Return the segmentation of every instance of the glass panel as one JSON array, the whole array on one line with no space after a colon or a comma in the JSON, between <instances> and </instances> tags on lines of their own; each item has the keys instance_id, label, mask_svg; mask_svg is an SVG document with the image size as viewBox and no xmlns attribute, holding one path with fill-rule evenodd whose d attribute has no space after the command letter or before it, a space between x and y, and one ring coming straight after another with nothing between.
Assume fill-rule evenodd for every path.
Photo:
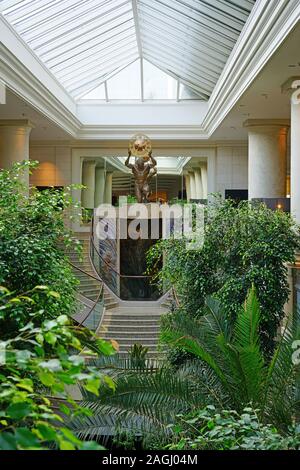
<instances>
[{"instance_id":1,"label":"glass panel","mask_svg":"<svg viewBox=\"0 0 300 470\"><path fill-rule=\"evenodd\" d=\"M140 60L138 60L113 77L107 82L108 86L108 96L109 100L122 99L130 100L133 99L141 99L141 88L140 65Z\"/></svg>"},{"instance_id":2,"label":"glass panel","mask_svg":"<svg viewBox=\"0 0 300 470\"><path fill-rule=\"evenodd\" d=\"M183 84L180 84L179 99L182 100L199 100L200 98L199 96L194 90L187 86Z\"/></svg>"},{"instance_id":3,"label":"glass panel","mask_svg":"<svg viewBox=\"0 0 300 470\"><path fill-rule=\"evenodd\" d=\"M172 77L168 75L147 61L145 60L143 61L144 67L144 98L148 100L155 99L168 99L175 100L177 96L177 81Z\"/></svg>"},{"instance_id":4,"label":"glass panel","mask_svg":"<svg viewBox=\"0 0 300 470\"><path fill-rule=\"evenodd\" d=\"M107 76L119 71L133 62L137 57L137 52L128 50L123 54L119 53L104 61L100 61L86 69L84 71L80 71L79 75L74 74L69 78L65 79L61 79L62 83L68 88L73 88L73 84L74 85L78 84L83 86L91 84L95 80L97 80L96 86L100 84L106 80ZM92 88L90 87L85 91L88 91Z\"/></svg>"},{"instance_id":5,"label":"glass panel","mask_svg":"<svg viewBox=\"0 0 300 470\"><path fill-rule=\"evenodd\" d=\"M87 94L83 96L82 97L81 99L100 100L105 100L106 98L105 92L105 88L104 84L103 84L91 91Z\"/></svg>"},{"instance_id":6,"label":"glass panel","mask_svg":"<svg viewBox=\"0 0 300 470\"><path fill-rule=\"evenodd\" d=\"M73 76L78 77L79 72L82 74L89 72L85 75L89 76L91 71L94 71L98 66L101 70L106 63L110 69L109 65L115 63L114 59L117 58L117 63L120 58L126 57L131 52L137 56L138 55L138 51L135 38L134 37L127 41L123 40L120 44L117 44L112 48L108 51L105 48L105 55L103 52L102 55L96 53L92 54L70 65L68 61L65 61L65 67L58 71L56 67L50 67L59 79L61 78L65 80L72 79ZM115 66L109 70L113 71L119 67ZM84 75L80 75L82 79L83 76Z\"/></svg>"}]
</instances>

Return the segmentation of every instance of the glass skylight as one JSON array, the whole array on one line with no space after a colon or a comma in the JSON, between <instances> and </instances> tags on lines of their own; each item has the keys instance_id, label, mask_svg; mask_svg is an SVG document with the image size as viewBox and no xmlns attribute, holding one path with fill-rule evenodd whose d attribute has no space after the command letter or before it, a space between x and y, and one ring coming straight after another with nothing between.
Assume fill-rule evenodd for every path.
<instances>
[{"instance_id":1,"label":"glass skylight","mask_svg":"<svg viewBox=\"0 0 300 470\"><path fill-rule=\"evenodd\" d=\"M156 100L154 99L163 100L163 99L176 100L177 98L177 88L178 84L176 80L159 69L147 61L145 59L143 62L144 76L144 98L147 100ZM198 97L195 99L199 99L199 95Z\"/></svg>"},{"instance_id":2,"label":"glass skylight","mask_svg":"<svg viewBox=\"0 0 300 470\"><path fill-rule=\"evenodd\" d=\"M108 100L119 100L123 99L134 100L141 100L141 72L140 61L138 60L120 72L112 78L107 82L108 94Z\"/></svg>"},{"instance_id":3,"label":"glass skylight","mask_svg":"<svg viewBox=\"0 0 300 470\"><path fill-rule=\"evenodd\" d=\"M105 85L103 84L101 85L90 92L86 95L84 97L85 99L92 100L106 100L106 98Z\"/></svg>"},{"instance_id":4,"label":"glass skylight","mask_svg":"<svg viewBox=\"0 0 300 470\"><path fill-rule=\"evenodd\" d=\"M107 98L106 91L102 84L107 81L109 99L199 99L208 100L253 7L255 0L50 0L0 0L0 12L20 36L74 99L96 95L101 99ZM138 78L138 59L144 61L144 77L143 85ZM147 70L151 68L151 64L157 68L147 75ZM123 98L125 88L128 95ZM125 70L129 65L133 68Z\"/></svg>"},{"instance_id":5,"label":"glass skylight","mask_svg":"<svg viewBox=\"0 0 300 470\"><path fill-rule=\"evenodd\" d=\"M118 100L156 100L201 99L201 97L185 86L180 84L179 81L162 71L157 67L145 60L142 61L138 60L133 63L121 71L92 91L87 94L82 96L82 99L89 100L105 100L109 101ZM185 93L179 92L178 87L182 90L185 90Z\"/></svg>"}]
</instances>

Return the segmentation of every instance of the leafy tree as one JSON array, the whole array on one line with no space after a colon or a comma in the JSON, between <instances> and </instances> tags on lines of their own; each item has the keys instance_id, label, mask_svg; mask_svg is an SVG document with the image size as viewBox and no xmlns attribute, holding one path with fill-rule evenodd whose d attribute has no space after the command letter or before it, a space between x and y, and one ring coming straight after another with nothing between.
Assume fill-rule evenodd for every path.
<instances>
[{"instance_id":1,"label":"leafy tree","mask_svg":"<svg viewBox=\"0 0 300 470\"><path fill-rule=\"evenodd\" d=\"M186 239L180 240L169 239L155 245L151 250L148 257L149 270L162 285L175 287L183 311L194 317L203 314L206 296L213 295L221 300L224 314L232 323L236 318L241 304L252 284L255 284L262 317L260 325L261 340L266 352L272 351L277 330L284 313L283 308L289 296L286 263L293 263L295 250L299 247L299 228L288 214L281 211L272 211L262 204L243 202L236 206L232 200L217 199L205 209L205 238L203 247L199 250L186 250ZM157 262L164 253L164 265L161 271L156 270Z\"/></svg>"},{"instance_id":2,"label":"leafy tree","mask_svg":"<svg viewBox=\"0 0 300 470\"><path fill-rule=\"evenodd\" d=\"M40 310L45 309L49 315L57 316L57 312L69 315L73 313L76 307L75 295L77 283L64 254L63 245L70 245L73 241L71 232L66 228L64 216L73 204L69 187L62 191L50 190L40 192L32 187L29 197L25 195L22 180L22 174L26 171L36 167L37 162L22 162L14 165L12 170L0 170L0 284L16 294L32 290L35 286L42 285L51 286L53 292L57 293L56 297L45 296L41 299ZM15 308L14 316L0 323L2 337L13 332L17 332L19 328L25 325L30 314L30 305L22 303ZM33 292L33 297L37 294Z\"/></svg>"},{"instance_id":3,"label":"leafy tree","mask_svg":"<svg viewBox=\"0 0 300 470\"><path fill-rule=\"evenodd\" d=\"M293 424L299 410L299 371L292 361L293 341L297 337L292 326L285 331L277 345L271 360L265 358L260 346L259 331L261 316L259 305L254 289L252 289L233 326L224 315L219 301L209 299L206 314L197 319L187 315L172 314L162 333L162 340L177 345L194 356L194 360L188 362L176 371L166 365L159 367L156 362L146 364L144 369L137 369L135 364L115 357L97 360L97 368L109 371L116 383L116 389L114 393L108 389L98 397L93 397L87 392L83 392L84 400L81 406L94 411L93 417L77 419L71 423L73 429L81 439L90 436L100 438L105 434L113 435L121 431L127 434L142 435L146 441L156 435L161 445L172 438L172 431L169 425L176 421L176 415L199 411L208 405L214 405L217 410L235 410L241 414L246 406L251 406L259 411L258 415L261 423L274 425L284 432Z\"/></svg>"},{"instance_id":4,"label":"leafy tree","mask_svg":"<svg viewBox=\"0 0 300 470\"><path fill-rule=\"evenodd\" d=\"M79 385L90 393L98 396L100 388L115 388L112 379L94 367L88 366L82 353L98 356L114 354L113 344L94 337L87 329L76 326L71 317L76 308L76 280L70 269L63 246L73 243L72 233L65 226L65 214L73 205L69 188L61 192L50 190L41 193L32 188L28 197L22 183L22 176L25 171L35 168L37 162L24 162L16 165L10 170L0 171L0 332L0 449L13 450L58 448L64 450L99 449L98 444L91 442L81 442L65 425L66 419L88 413L82 410L72 397L72 388L78 389Z\"/></svg>"},{"instance_id":5,"label":"leafy tree","mask_svg":"<svg viewBox=\"0 0 300 470\"><path fill-rule=\"evenodd\" d=\"M93 344L93 350L100 354L111 354L115 352L111 344L95 338L87 330L73 326L69 316L59 315L54 319L41 321L38 327L34 323L34 313L27 324L19 329L18 334L0 342L0 450L42 450L54 446L62 450L80 450L101 449L95 442L82 442L65 426L66 417L88 416L92 413L81 408L72 397L72 387L80 387L98 396L100 387L114 387L113 381L94 367L86 365L84 357L79 354L87 343ZM34 301L29 293L25 296L13 296L7 289L0 288L0 316L14 315L15 306L24 303L31 303L32 311L37 310L37 316L40 317L38 310L43 296L47 295L55 299L54 293L45 288L38 290L38 298ZM74 352L70 354L70 347Z\"/></svg>"}]
</instances>

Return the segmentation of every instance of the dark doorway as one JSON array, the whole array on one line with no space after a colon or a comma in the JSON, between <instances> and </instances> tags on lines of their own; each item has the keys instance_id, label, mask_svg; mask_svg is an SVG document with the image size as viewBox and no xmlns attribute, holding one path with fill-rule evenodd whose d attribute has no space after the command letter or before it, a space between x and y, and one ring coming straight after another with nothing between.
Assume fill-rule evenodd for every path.
<instances>
[{"instance_id":1,"label":"dark doorway","mask_svg":"<svg viewBox=\"0 0 300 470\"><path fill-rule=\"evenodd\" d=\"M242 201L248 200L248 190L244 190L238 189L240 190L230 189L226 189L225 192L225 199L231 199L233 200L238 204Z\"/></svg>"}]
</instances>

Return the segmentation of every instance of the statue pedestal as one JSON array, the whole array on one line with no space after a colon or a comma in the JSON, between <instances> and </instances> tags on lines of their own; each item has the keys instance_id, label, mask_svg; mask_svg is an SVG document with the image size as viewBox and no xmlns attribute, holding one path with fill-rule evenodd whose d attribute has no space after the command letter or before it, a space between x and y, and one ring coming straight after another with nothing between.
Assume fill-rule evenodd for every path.
<instances>
[{"instance_id":1,"label":"statue pedestal","mask_svg":"<svg viewBox=\"0 0 300 470\"><path fill-rule=\"evenodd\" d=\"M147 266L147 251L162 237L162 220L156 204L149 203L142 206L139 215L136 210L138 206L136 204L121 207L116 210L116 220L99 219L96 215L93 222L107 225L107 238L104 240L97 239L96 234L94 240L99 256L95 260L95 252L93 256L94 264L100 276L108 287L119 297L123 300L134 300L139 301L144 300L153 301L158 299L161 295L156 287L151 284L151 278L145 274ZM94 235L96 233L94 225Z\"/></svg>"}]
</instances>

